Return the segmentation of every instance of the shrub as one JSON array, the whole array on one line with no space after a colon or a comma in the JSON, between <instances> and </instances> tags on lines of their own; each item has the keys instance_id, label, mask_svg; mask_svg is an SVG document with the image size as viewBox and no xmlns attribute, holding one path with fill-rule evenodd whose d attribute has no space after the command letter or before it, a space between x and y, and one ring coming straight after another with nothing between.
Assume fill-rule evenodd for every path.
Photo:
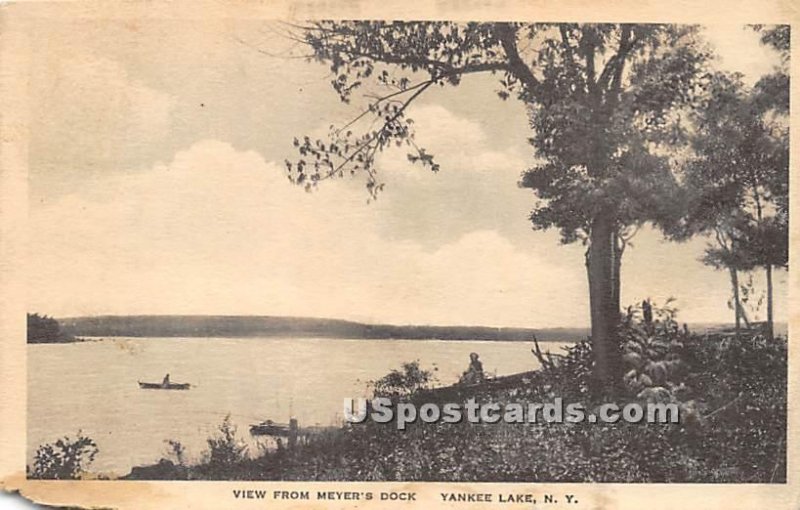
<instances>
[{"instance_id":1,"label":"shrub","mask_svg":"<svg viewBox=\"0 0 800 510\"><path fill-rule=\"evenodd\" d=\"M180 441L169 439L171 440L164 440L168 447L168 456L174 457L177 465L182 467L186 467L186 449Z\"/></svg>"},{"instance_id":2,"label":"shrub","mask_svg":"<svg viewBox=\"0 0 800 510\"><path fill-rule=\"evenodd\" d=\"M591 341L587 338L565 348L566 354L561 356L555 370L547 375L553 380L555 393L559 396L576 401L583 401L589 397L590 392L592 365L592 354Z\"/></svg>"},{"instance_id":3,"label":"shrub","mask_svg":"<svg viewBox=\"0 0 800 510\"><path fill-rule=\"evenodd\" d=\"M640 399L650 401L679 401L685 387L681 384L685 342L689 335L681 331L675 319L676 309L671 307L671 299L662 307L653 305L646 320L641 320L638 308L630 307L622 320L619 329L619 337L625 371L624 380L626 390Z\"/></svg>"},{"instance_id":4,"label":"shrub","mask_svg":"<svg viewBox=\"0 0 800 510\"><path fill-rule=\"evenodd\" d=\"M208 465L215 470L219 468L226 468L246 459L247 446L240 440L236 436L236 428L231 422L230 414L227 414L219 428L217 434L207 439L207 443L209 448L207 453Z\"/></svg>"},{"instance_id":5,"label":"shrub","mask_svg":"<svg viewBox=\"0 0 800 510\"><path fill-rule=\"evenodd\" d=\"M394 369L386 375L379 379L371 382L373 389L373 393L375 397L407 397L412 395L418 391L429 387L435 380L432 371L426 370L420 368L419 359L411 362L406 362L402 364L401 370Z\"/></svg>"},{"instance_id":6,"label":"shrub","mask_svg":"<svg viewBox=\"0 0 800 510\"><path fill-rule=\"evenodd\" d=\"M33 470L29 470L29 477L36 479L54 479L58 480L71 479L78 479L95 457L99 450L95 442L90 438L85 436L79 431L76 439L72 440L68 437L61 438L54 443L42 445L37 449L34 458Z\"/></svg>"}]
</instances>

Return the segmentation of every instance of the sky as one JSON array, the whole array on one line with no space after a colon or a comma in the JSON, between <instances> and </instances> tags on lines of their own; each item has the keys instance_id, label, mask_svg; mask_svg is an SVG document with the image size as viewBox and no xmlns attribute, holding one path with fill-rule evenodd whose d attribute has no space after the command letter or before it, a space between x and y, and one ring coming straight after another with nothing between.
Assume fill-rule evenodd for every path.
<instances>
[{"instance_id":1,"label":"sky","mask_svg":"<svg viewBox=\"0 0 800 510\"><path fill-rule=\"evenodd\" d=\"M356 106L341 104L330 86L327 68L294 56L299 50L283 37L279 26L267 23L223 20L188 23L166 20L95 21L75 19L60 23L31 20L31 33L37 42L31 62L31 129L29 183L29 310L59 317L104 314L202 314L315 316L400 324L450 324L543 327L588 325L588 289L581 245L560 246L557 231L533 231L527 218L536 200L531 191L518 188L519 176L533 161L525 112L519 102L498 100L491 77L469 77L458 87L432 90L408 111L417 126L417 140L436 155L443 169L437 174L409 163L403 151L388 151L378 160L385 191L372 203L359 178L328 182L310 194L288 182L282 161L293 156L293 136L324 133L330 124L344 122L357 112ZM627 305L649 297L658 303L675 296L682 322L730 322L728 276L698 262L707 241L699 239L680 244L664 241L657 232L644 227L625 253L622 269L622 302ZM778 58L750 31L738 26L712 26L705 31L723 69L742 72L750 84L772 69ZM776 319L786 320L786 274L776 272Z\"/></svg>"}]
</instances>

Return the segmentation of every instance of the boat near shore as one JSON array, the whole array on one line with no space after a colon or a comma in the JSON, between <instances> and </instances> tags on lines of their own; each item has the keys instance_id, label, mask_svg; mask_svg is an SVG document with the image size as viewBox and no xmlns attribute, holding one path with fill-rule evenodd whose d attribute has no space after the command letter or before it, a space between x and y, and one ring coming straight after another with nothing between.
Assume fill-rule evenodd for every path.
<instances>
[{"instance_id":1,"label":"boat near shore","mask_svg":"<svg viewBox=\"0 0 800 510\"><path fill-rule=\"evenodd\" d=\"M276 423L271 420L266 420L264 421L250 426L250 433L254 436L267 436L288 437L292 430L292 424L286 424ZM297 427L296 420L293 428L296 433Z\"/></svg>"},{"instance_id":2,"label":"boat near shore","mask_svg":"<svg viewBox=\"0 0 800 510\"><path fill-rule=\"evenodd\" d=\"M140 389L168 390L186 390L190 389L191 385L190 383L169 383L165 384L161 383L151 383L138 381Z\"/></svg>"}]
</instances>

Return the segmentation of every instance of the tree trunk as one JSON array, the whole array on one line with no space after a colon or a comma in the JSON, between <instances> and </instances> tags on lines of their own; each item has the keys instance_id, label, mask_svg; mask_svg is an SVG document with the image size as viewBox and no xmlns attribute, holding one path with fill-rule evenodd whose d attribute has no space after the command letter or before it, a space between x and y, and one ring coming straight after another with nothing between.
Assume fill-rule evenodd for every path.
<instances>
[{"instance_id":1,"label":"tree trunk","mask_svg":"<svg viewBox=\"0 0 800 510\"><path fill-rule=\"evenodd\" d=\"M620 313L619 274L619 243L612 215L599 214L593 221L590 237L590 244L586 260L590 295L591 327L591 337L594 362L592 374L592 394L597 397L614 395L621 380L621 354L618 343L617 334Z\"/></svg>"},{"instance_id":2,"label":"tree trunk","mask_svg":"<svg viewBox=\"0 0 800 510\"><path fill-rule=\"evenodd\" d=\"M771 340L774 338L774 328L773 305L773 288L772 269L772 265L768 264L766 267L767 293L767 338Z\"/></svg>"},{"instance_id":3,"label":"tree trunk","mask_svg":"<svg viewBox=\"0 0 800 510\"><path fill-rule=\"evenodd\" d=\"M618 319L621 309L621 299L620 295L621 283L621 276L620 276L622 252L621 240L616 229L612 229L612 248L614 251L613 255L612 276L612 308L614 311L615 315Z\"/></svg>"},{"instance_id":4,"label":"tree trunk","mask_svg":"<svg viewBox=\"0 0 800 510\"><path fill-rule=\"evenodd\" d=\"M738 338L741 326L741 307L739 299L739 293L738 272L734 267L729 268L732 287L733 289L733 307L735 311L735 331Z\"/></svg>"}]
</instances>

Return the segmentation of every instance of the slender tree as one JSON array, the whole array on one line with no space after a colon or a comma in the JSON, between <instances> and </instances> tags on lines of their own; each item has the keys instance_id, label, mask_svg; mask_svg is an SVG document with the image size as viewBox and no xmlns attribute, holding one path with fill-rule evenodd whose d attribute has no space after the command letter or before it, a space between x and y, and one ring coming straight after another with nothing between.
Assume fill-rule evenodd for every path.
<instances>
[{"instance_id":1,"label":"slender tree","mask_svg":"<svg viewBox=\"0 0 800 510\"><path fill-rule=\"evenodd\" d=\"M788 238L789 218L788 203L789 135L788 124L790 85L789 73L790 51L790 28L787 24L769 27L759 26L754 27L761 35L761 42L777 51L780 57L780 63L771 73L761 78L755 86L754 97L755 107L761 112L762 118L770 131L772 143L764 147L770 155L773 167L772 178L769 183L772 200L776 206L775 215L771 218L760 222L755 245L761 248L757 258L765 268L767 284L768 335L772 337L774 333L774 312L773 267L788 267Z\"/></svg>"},{"instance_id":2,"label":"slender tree","mask_svg":"<svg viewBox=\"0 0 800 510\"><path fill-rule=\"evenodd\" d=\"M767 333L772 336L773 324L772 267L785 265L788 261L788 145L785 131L770 123L764 99L759 91L746 89L739 76L720 74L714 76L707 98L693 116L695 127L693 138L695 157L687 164L686 179L688 201L683 236L700 232L711 233L715 243L707 249L704 262L718 268L725 268L730 272L737 332L742 321L749 325L740 298L739 272L765 267L768 287Z\"/></svg>"},{"instance_id":3,"label":"slender tree","mask_svg":"<svg viewBox=\"0 0 800 510\"><path fill-rule=\"evenodd\" d=\"M502 100L513 98L523 102L530 113L530 141L542 164L524 173L521 184L535 192L539 200L531 218L535 229L559 228L564 243L582 241L587 245L586 263L589 282L595 389L609 394L621 379L621 363L616 334L620 311L620 272L622 252L629 236L641 224L674 215L675 166L666 147L683 138L678 112L703 85L703 67L707 54L693 26L662 25L327 21L296 27L296 36L313 50L313 58L328 64L333 74L332 85L342 101L349 102L357 89L376 88L380 91L367 93L368 105L346 125L332 126L327 140L302 137L295 140L301 158L286 164L291 180L310 189L322 181L347 174L365 174L367 189L375 196L383 187L378 175L375 156L392 146L406 146L409 159L437 171L434 157L416 143L413 122L406 114L410 105L430 88L457 86L467 74L493 73L500 82L495 92Z\"/></svg>"}]
</instances>

